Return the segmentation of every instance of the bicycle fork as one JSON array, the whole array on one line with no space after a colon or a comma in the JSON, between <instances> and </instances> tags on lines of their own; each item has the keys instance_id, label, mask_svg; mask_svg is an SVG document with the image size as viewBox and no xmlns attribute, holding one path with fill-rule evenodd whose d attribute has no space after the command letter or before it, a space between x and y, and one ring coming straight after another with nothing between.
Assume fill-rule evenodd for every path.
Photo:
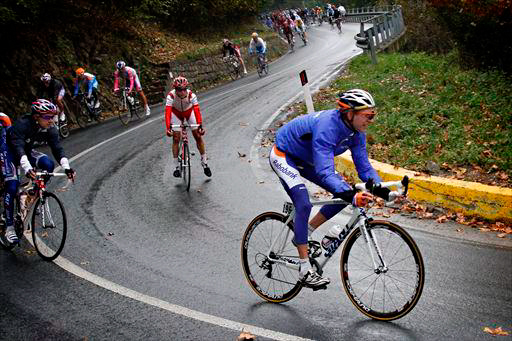
<instances>
[{"instance_id":1,"label":"bicycle fork","mask_svg":"<svg viewBox=\"0 0 512 341\"><path fill-rule=\"evenodd\" d=\"M358 226L360 230L364 237L368 247L369 252L371 256L374 267L374 271L376 274L385 273L387 272L388 268L383 256L381 249L378 244L377 240L374 235L372 231L367 230L366 221L359 220ZM376 256L378 257L378 261L376 261Z\"/></svg>"}]
</instances>

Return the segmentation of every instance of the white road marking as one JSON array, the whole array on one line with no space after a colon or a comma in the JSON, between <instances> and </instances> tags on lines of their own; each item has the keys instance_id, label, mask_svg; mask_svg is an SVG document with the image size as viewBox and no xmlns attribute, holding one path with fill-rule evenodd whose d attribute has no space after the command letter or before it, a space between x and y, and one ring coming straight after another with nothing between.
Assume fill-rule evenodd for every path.
<instances>
[{"instance_id":1,"label":"white road marking","mask_svg":"<svg viewBox=\"0 0 512 341\"><path fill-rule=\"evenodd\" d=\"M53 262L63 269L102 288L126 297L170 312L179 315L236 331L241 331L243 330L255 335L276 340L311 340L308 339L262 328L255 326L234 321L218 317L190 309L164 301L160 299L146 295L122 286L98 276L83 269L63 257L59 257Z\"/></svg>"}]
</instances>

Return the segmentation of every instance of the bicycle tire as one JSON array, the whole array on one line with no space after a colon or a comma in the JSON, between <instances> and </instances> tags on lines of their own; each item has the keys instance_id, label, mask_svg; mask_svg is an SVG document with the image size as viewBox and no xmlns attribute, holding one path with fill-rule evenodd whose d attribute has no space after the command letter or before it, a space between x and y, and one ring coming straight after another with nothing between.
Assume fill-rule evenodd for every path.
<instances>
[{"instance_id":1,"label":"bicycle tire","mask_svg":"<svg viewBox=\"0 0 512 341\"><path fill-rule=\"evenodd\" d=\"M42 202L41 198L37 198L33 209L31 223L32 237L35 248L40 257L44 260L51 261L58 257L62 251L65 243L67 232L67 220L65 211L63 205L58 197L54 193L48 192L44 192Z\"/></svg>"},{"instance_id":2,"label":"bicycle tire","mask_svg":"<svg viewBox=\"0 0 512 341\"><path fill-rule=\"evenodd\" d=\"M425 272L423 260L418 247L410 235L402 227L387 221L374 220L367 225L368 233L375 236L388 270L380 273L375 272L372 259L365 239L359 228L355 229L346 240L340 261L341 279L345 290L350 300L358 310L367 316L376 320L389 321L403 317L413 309L420 297L424 286ZM398 289L397 296L392 292ZM394 250L389 249L396 246ZM387 303L390 307L386 308Z\"/></svg>"},{"instance_id":3,"label":"bicycle tire","mask_svg":"<svg viewBox=\"0 0 512 341\"><path fill-rule=\"evenodd\" d=\"M142 109L142 108L139 101L137 100L136 99L133 105L130 105L130 111L132 112L132 116L134 115L139 119L143 116Z\"/></svg>"},{"instance_id":4,"label":"bicycle tire","mask_svg":"<svg viewBox=\"0 0 512 341\"><path fill-rule=\"evenodd\" d=\"M290 269L283 265L269 260L266 255L270 248L273 238L281 238L278 244L285 245L283 252L285 252L288 258L299 261L298 251L291 241L293 237L293 223L289 222L287 226L292 232L283 236L282 231L283 225L287 218L285 215L275 212L266 212L257 216L251 221L246 229L242 239L241 248L241 257L243 270L246 278L250 286L260 297L269 302L276 303L280 303L288 301L294 298L301 290L303 286L299 280L299 271Z\"/></svg>"},{"instance_id":5,"label":"bicycle tire","mask_svg":"<svg viewBox=\"0 0 512 341\"><path fill-rule=\"evenodd\" d=\"M70 132L67 124L63 125L65 126L60 126L59 129L59 134L62 138L66 138L68 137Z\"/></svg>"},{"instance_id":6,"label":"bicycle tire","mask_svg":"<svg viewBox=\"0 0 512 341\"><path fill-rule=\"evenodd\" d=\"M88 119L89 117L86 111L80 103L78 114L76 117L77 124L82 128L86 128L88 124Z\"/></svg>"},{"instance_id":7,"label":"bicycle tire","mask_svg":"<svg viewBox=\"0 0 512 341\"><path fill-rule=\"evenodd\" d=\"M262 78L263 70L263 69L261 65L261 63L258 59L257 72L260 78L261 76Z\"/></svg>"},{"instance_id":8,"label":"bicycle tire","mask_svg":"<svg viewBox=\"0 0 512 341\"><path fill-rule=\"evenodd\" d=\"M182 156L182 167L181 165L183 179L185 184L186 190L187 191L189 191L190 187L191 178L190 157L190 153L188 145L188 143L184 143L183 145Z\"/></svg>"},{"instance_id":9,"label":"bicycle tire","mask_svg":"<svg viewBox=\"0 0 512 341\"><path fill-rule=\"evenodd\" d=\"M130 108L129 110L130 105L128 103L128 108L126 109L122 109L122 105L119 111L118 116L120 120L124 125L128 125L131 120L132 114Z\"/></svg>"}]
</instances>

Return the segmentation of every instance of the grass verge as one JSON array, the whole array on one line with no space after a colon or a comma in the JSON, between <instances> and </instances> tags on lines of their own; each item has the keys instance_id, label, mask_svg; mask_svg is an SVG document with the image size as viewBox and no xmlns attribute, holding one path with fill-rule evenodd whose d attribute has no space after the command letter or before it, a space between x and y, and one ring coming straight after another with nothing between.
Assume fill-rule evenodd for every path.
<instances>
[{"instance_id":1,"label":"grass verge","mask_svg":"<svg viewBox=\"0 0 512 341\"><path fill-rule=\"evenodd\" d=\"M424 53L380 53L378 65L372 65L368 56L362 55L352 60L341 76L328 87L323 89L314 96L315 110L332 108L336 94L341 91L353 88L367 89L374 97L378 106L379 114L368 130L368 150L371 158L394 165L429 174L494 185L512 187L512 97L510 93L512 80L499 71L489 71L463 70L457 65L455 53L442 56L428 55ZM297 114L305 113L304 105L296 105L295 109Z\"/></svg>"}]
</instances>

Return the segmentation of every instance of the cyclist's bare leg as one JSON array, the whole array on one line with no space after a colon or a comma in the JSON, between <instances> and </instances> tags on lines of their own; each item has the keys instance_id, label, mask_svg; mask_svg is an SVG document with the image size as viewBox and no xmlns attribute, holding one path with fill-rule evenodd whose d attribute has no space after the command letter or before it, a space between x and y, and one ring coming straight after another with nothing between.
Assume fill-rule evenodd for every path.
<instances>
[{"instance_id":1,"label":"cyclist's bare leg","mask_svg":"<svg viewBox=\"0 0 512 341\"><path fill-rule=\"evenodd\" d=\"M144 108L148 107L148 104L147 99L142 89L140 92L139 90L139 94L142 100L144 107Z\"/></svg>"},{"instance_id":2,"label":"cyclist's bare leg","mask_svg":"<svg viewBox=\"0 0 512 341\"><path fill-rule=\"evenodd\" d=\"M198 129L196 129L192 131L193 136L196 141L197 147L201 155L204 155L205 153L205 146L204 141L202 137L199 133Z\"/></svg>"},{"instance_id":3,"label":"cyclist's bare leg","mask_svg":"<svg viewBox=\"0 0 512 341\"><path fill-rule=\"evenodd\" d=\"M315 229L322 225L323 223L327 221L327 218L320 212L318 212L310 221L309 223L311 227L312 227Z\"/></svg>"},{"instance_id":4,"label":"cyclist's bare leg","mask_svg":"<svg viewBox=\"0 0 512 341\"><path fill-rule=\"evenodd\" d=\"M178 158L179 150L179 141L181 137L181 132L177 131L174 131L173 134L173 141L172 148L173 158L176 159Z\"/></svg>"}]
</instances>

